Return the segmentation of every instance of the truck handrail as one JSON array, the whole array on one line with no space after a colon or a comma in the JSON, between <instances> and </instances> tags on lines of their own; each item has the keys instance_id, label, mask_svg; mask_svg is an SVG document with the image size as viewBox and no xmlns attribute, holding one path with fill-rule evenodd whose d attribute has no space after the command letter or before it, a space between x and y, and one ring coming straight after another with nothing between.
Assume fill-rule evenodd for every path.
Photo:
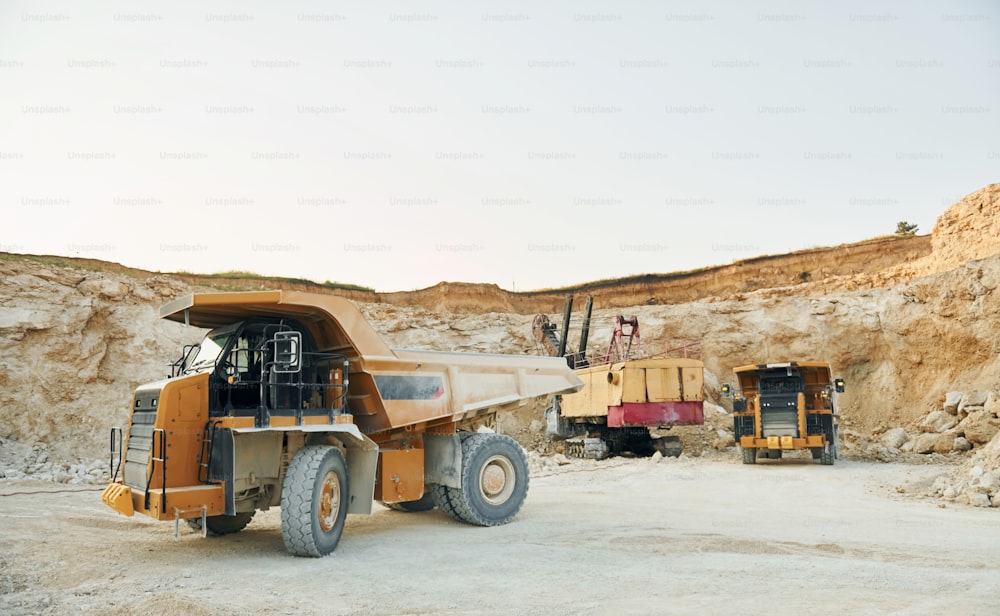
<instances>
[{"instance_id":1,"label":"truck handrail","mask_svg":"<svg viewBox=\"0 0 1000 616\"><path fill-rule=\"evenodd\" d=\"M154 428L152 432L152 436L150 444L150 460L149 471L146 483L147 488L145 492L145 508L149 510L150 495L152 491L149 487L155 472L155 463L159 461L161 468L161 480L160 511L165 511L166 507L166 443L167 439L165 430L161 428ZM160 456L156 457L156 445L158 442L160 446Z\"/></svg>"}]
</instances>

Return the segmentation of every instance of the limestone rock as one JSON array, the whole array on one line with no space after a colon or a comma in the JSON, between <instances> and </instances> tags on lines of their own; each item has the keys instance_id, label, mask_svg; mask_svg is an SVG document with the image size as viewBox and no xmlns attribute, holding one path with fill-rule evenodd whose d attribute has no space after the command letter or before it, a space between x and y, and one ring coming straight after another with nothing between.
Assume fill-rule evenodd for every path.
<instances>
[{"instance_id":1,"label":"limestone rock","mask_svg":"<svg viewBox=\"0 0 1000 616\"><path fill-rule=\"evenodd\" d=\"M984 405L984 410L995 416L1000 416L1000 397L996 393L991 391Z\"/></svg>"},{"instance_id":2,"label":"limestone rock","mask_svg":"<svg viewBox=\"0 0 1000 616\"><path fill-rule=\"evenodd\" d=\"M952 428L958 424L958 419L944 411L932 411L919 426L924 432L941 433Z\"/></svg>"},{"instance_id":3,"label":"limestone rock","mask_svg":"<svg viewBox=\"0 0 1000 616\"><path fill-rule=\"evenodd\" d=\"M953 431L948 431L938 435L933 448L933 452L943 454L951 452L954 447L955 438L957 437L957 433Z\"/></svg>"},{"instance_id":4,"label":"limestone rock","mask_svg":"<svg viewBox=\"0 0 1000 616\"><path fill-rule=\"evenodd\" d=\"M947 391L943 410L953 415L957 414L958 407L964 395L964 393L960 391L953 391L948 393Z\"/></svg>"},{"instance_id":5,"label":"limestone rock","mask_svg":"<svg viewBox=\"0 0 1000 616\"><path fill-rule=\"evenodd\" d=\"M974 444L987 444L1000 430L1000 421L985 411L980 411L969 414L958 426L958 431L963 434L966 439Z\"/></svg>"},{"instance_id":6,"label":"limestone rock","mask_svg":"<svg viewBox=\"0 0 1000 616\"><path fill-rule=\"evenodd\" d=\"M979 487L983 488L991 495L995 494L1000 486L1000 481L998 481L997 476L990 472L984 472L984 474L979 477L978 483Z\"/></svg>"},{"instance_id":7,"label":"limestone rock","mask_svg":"<svg viewBox=\"0 0 1000 616\"><path fill-rule=\"evenodd\" d=\"M953 442L952 450L957 452L970 451L973 447L972 443L965 438L961 436L956 436Z\"/></svg>"},{"instance_id":8,"label":"limestone rock","mask_svg":"<svg viewBox=\"0 0 1000 616\"><path fill-rule=\"evenodd\" d=\"M983 406L979 406L969 405L970 406L961 407L957 412L957 416L960 421L969 415L969 414L985 410Z\"/></svg>"},{"instance_id":9,"label":"limestone rock","mask_svg":"<svg viewBox=\"0 0 1000 616\"><path fill-rule=\"evenodd\" d=\"M936 444L940 435L933 433L923 433L918 435L913 441L913 453L926 454L933 452Z\"/></svg>"},{"instance_id":10,"label":"limestone rock","mask_svg":"<svg viewBox=\"0 0 1000 616\"><path fill-rule=\"evenodd\" d=\"M125 297L129 291L129 286L123 282L109 279L102 278L88 278L78 284L76 288L84 295L93 296L100 296L112 300L119 300Z\"/></svg>"},{"instance_id":11,"label":"limestone rock","mask_svg":"<svg viewBox=\"0 0 1000 616\"><path fill-rule=\"evenodd\" d=\"M993 506L987 494L976 492L968 493L969 504L976 507L981 507L988 508Z\"/></svg>"},{"instance_id":12,"label":"limestone rock","mask_svg":"<svg viewBox=\"0 0 1000 616\"><path fill-rule=\"evenodd\" d=\"M988 399L989 392L983 391L970 391L965 393L960 402L957 409L959 413L967 407L983 407Z\"/></svg>"},{"instance_id":13,"label":"limestone rock","mask_svg":"<svg viewBox=\"0 0 1000 616\"><path fill-rule=\"evenodd\" d=\"M882 438L882 443L889 448L899 449L909 438L905 428L900 427L887 431Z\"/></svg>"}]
</instances>

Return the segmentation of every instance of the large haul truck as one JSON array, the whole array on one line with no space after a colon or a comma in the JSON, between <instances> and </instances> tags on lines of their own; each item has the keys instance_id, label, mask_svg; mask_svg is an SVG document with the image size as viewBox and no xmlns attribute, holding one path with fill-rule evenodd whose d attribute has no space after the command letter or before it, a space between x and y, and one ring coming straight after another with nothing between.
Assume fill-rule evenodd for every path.
<instances>
[{"instance_id":1,"label":"large haul truck","mask_svg":"<svg viewBox=\"0 0 1000 616\"><path fill-rule=\"evenodd\" d=\"M734 369L739 383L739 391L733 392L728 384L723 384L723 395L735 395L733 406L734 434L736 444L741 447L743 464L754 464L758 458L779 459L784 451L798 449L809 449L814 459L819 459L823 465L832 465L839 456L838 431L837 394L844 392L844 379L834 378L829 364L818 362L789 362L742 366Z\"/></svg>"},{"instance_id":2,"label":"large haul truck","mask_svg":"<svg viewBox=\"0 0 1000 616\"><path fill-rule=\"evenodd\" d=\"M459 521L486 526L505 524L520 511L528 489L528 466L523 449L511 438L487 430L498 413L536 397L577 391L584 385L561 358L392 350L382 341L354 304L340 297L287 291L196 294L165 305L159 314L164 318L210 330L201 344L186 347L166 380L140 386L135 392L128 428L112 430L112 482L102 493L103 502L124 515L139 513L160 520L185 521L205 533L224 534L241 531L257 511L280 505L282 535L286 549L294 555L323 556L335 550L342 533L346 514L370 514L374 498L399 511L422 511L437 506Z\"/></svg>"}]
</instances>

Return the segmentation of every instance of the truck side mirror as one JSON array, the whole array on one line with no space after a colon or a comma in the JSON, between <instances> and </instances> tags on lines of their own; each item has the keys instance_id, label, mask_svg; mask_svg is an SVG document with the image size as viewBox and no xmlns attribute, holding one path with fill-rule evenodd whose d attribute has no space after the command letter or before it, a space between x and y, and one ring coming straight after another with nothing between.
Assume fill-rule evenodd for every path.
<instances>
[{"instance_id":1,"label":"truck side mirror","mask_svg":"<svg viewBox=\"0 0 1000 616\"><path fill-rule=\"evenodd\" d=\"M835 392L839 393L843 393L845 390L845 380L842 378L836 378L834 381Z\"/></svg>"},{"instance_id":2,"label":"truck side mirror","mask_svg":"<svg viewBox=\"0 0 1000 616\"><path fill-rule=\"evenodd\" d=\"M721 385L721 392L724 398L731 398L731 388L730 384L726 383Z\"/></svg>"},{"instance_id":3,"label":"truck side mirror","mask_svg":"<svg viewBox=\"0 0 1000 616\"><path fill-rule=\"evenodd\" d=\"M275 333L273 340L274 344L274 372L279 373L298 373L301 369L302 350L301 341L301 333L296 331L280 331Z\"/></svg>"}]
</instances>

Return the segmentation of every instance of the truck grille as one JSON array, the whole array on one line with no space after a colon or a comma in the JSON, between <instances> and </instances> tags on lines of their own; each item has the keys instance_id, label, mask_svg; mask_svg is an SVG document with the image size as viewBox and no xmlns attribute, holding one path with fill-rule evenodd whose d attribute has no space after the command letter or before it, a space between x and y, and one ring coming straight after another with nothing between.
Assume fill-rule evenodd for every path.
<instances>
[{"instance_id":1,"label":"truck grille","mask_svg":"<svg viewBox=\"0 0 1000 616\"><path fill-rule=\"evenodd\" d=\"M160 391L141 391L136 394L131 423L129 428L124 467L124 483L136 490L147 491L148 471L159 396Z\"/></svg>"},{"instance_id":2,"label":"truck grille","mask_svg":"<svg viewBox=\"0 0 1000 616\"><path fill-rule=\"evenodd\" d=\"M762 437L775 436L787 436L798 437L798 425L797 394L779 394L762 397L761 402L761 433Z\"/></svg>"}]
</instances>

